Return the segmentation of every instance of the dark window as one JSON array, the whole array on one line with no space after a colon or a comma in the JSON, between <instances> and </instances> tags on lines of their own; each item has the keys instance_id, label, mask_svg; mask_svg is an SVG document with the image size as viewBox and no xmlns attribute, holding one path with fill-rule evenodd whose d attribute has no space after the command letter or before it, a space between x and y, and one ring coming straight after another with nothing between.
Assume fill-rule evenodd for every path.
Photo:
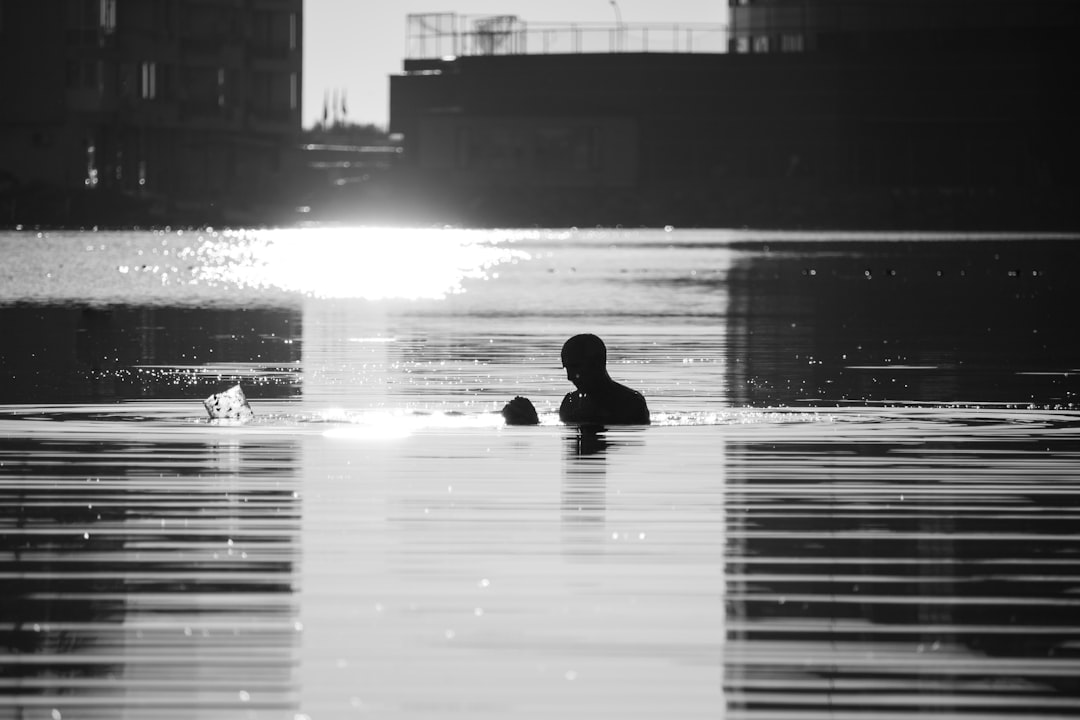
<instances>
[{"instance_id":1,"label":"dark window","mask_svg":"<svg viewBox=\"0 0 1080 720\"><path fill-rule=\"evenodd\" d=\"M157 66L155 62L143 62L140 66L140 97L145 100L151 100L157 98Z\"/></svg>"},{"instance_id":2,"label":"dark window","mask_svg":"<svg viewBox=\"0 0 1080 720\"><path fill-rule=\"evenodd\" d=\"M596 127L563 127L561 128L544 128L537 131L535 141L535 162L537 170L546 171L587 171L597 169L600 165L600 151Z\"/></svg>"},{"instance_id":3,"label":"dark window","mask_svg":"<svg viewBox=\"0 0 1080 720\"><path fill-rule=\"evenodd\" d=\"M520 133L504 127L480 128L462 128L458 132L457 162L459 166L474 169L501 170L515 170L523 165L524 147Z\"/></svg>"}]
</instances>

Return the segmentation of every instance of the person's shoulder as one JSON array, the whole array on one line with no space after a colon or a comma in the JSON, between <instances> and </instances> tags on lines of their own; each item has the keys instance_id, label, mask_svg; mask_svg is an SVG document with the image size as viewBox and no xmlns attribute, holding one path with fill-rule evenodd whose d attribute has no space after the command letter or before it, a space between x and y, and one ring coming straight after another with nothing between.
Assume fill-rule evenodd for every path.
<instances>
[{"instance_id":1,"label":"person's shoulder","mask_svg":"<svg viewBox=\"0 0 1080 720\"><path fill-rule=\"evenodd\" d=\"M584 396L578 390L567 392L560 405L559 411L560 419L564 421L576 421L581 419L586 409Z\"/></svg>"},{"instance_id":2,"label":"person's shoulder","mask_svg":"<svg viewBox=\"0 0 1080 720\"><path fill-rule=\"evenodd\" d=\"M643 424L649 424L651 421L650 414L646 400L643 394L635 390L631 390L635 398L637 405L636 411L637 421Z\"/></svg>"},{"instance_id":3,"label":"person's shoulder","mask_svg":"<svg viewBox=\"0 0 1080 720\"><path fill-rule=\"evenodd\" d=\"M647 402L642 393L630 387L617 383L618 388L620 416L623 422L646 424L650 423L650 417Z\"/></svg>"},{"instance_id":4,"label":"person's shoulder","mask_svg":"<svg viewBox=\"0 0 1080 720\"><path fill-rule=\"evenodd\" d=\"M643 403L645 402L645 398L642 393L621 383L615 382L614 384L617 392L624 398L637 400Z\"/></svg>"}]
</instances>

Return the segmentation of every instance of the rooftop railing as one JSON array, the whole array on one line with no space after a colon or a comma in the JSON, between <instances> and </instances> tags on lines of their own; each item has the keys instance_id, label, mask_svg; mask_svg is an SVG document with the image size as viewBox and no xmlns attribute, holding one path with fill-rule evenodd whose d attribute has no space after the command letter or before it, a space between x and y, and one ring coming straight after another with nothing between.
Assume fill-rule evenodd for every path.
<instances>
[{"instance_id":1,"label":"rooftop railing","mask_svg":"<svg viewBox=\"0 0 1080 720\"><path fill-rule=\"evenodd\" d=\"M720 24L670 23L527 23L515 16L471 16L452 13L408 14L406 28L406 59L428 59L455 56L592 53L722 53L727 51L728 27Z\"/></svg>"}]
</instances>

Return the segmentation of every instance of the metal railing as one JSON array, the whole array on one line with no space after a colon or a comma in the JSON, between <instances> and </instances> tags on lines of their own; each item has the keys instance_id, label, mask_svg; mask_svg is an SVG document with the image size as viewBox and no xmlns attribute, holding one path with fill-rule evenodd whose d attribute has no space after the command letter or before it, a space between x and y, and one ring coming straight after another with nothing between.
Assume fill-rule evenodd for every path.
<instances>
[{"instance_id":1,"label":"metal railing","mask_svg":"<svg viewBox=\"0 0 1080 720\"><path fill-rule=\"evenodd\" d=\"M406 59L429 59L453 56L583 53L727 53L729 33L727 25L687 23L527 23L514 16L469 16L451 13L411 14L406 17Z\"/></svg>"}]
</instances>

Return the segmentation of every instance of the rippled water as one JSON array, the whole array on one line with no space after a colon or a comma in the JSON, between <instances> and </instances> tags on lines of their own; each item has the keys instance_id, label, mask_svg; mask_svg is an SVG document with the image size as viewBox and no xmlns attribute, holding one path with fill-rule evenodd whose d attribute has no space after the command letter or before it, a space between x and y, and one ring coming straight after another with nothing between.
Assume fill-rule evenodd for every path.
<instances>
[{"instance_id":1,"label":"rippled water","mask_svg":"<svg viewBox=\"0 0 1080 720\"><path fill-rule=\"evenodd\" d=\"M1080 713L1080 346L1075 325L1076 238L843 235L704 231L416 231L330 228L266 232L10 233L0 241L0 718L701 717L1079 717ZM568 386L557 359L562 340L585 330L607 339L613 375L647 394L653 425L586 430L561 425L553 412ZM237 381L245 387L257 417L247 425L209 423L199 400ZM532 397L543 418L537 427L504 427L496 410L516 393Z\"/></svg>"}]
</instances>

